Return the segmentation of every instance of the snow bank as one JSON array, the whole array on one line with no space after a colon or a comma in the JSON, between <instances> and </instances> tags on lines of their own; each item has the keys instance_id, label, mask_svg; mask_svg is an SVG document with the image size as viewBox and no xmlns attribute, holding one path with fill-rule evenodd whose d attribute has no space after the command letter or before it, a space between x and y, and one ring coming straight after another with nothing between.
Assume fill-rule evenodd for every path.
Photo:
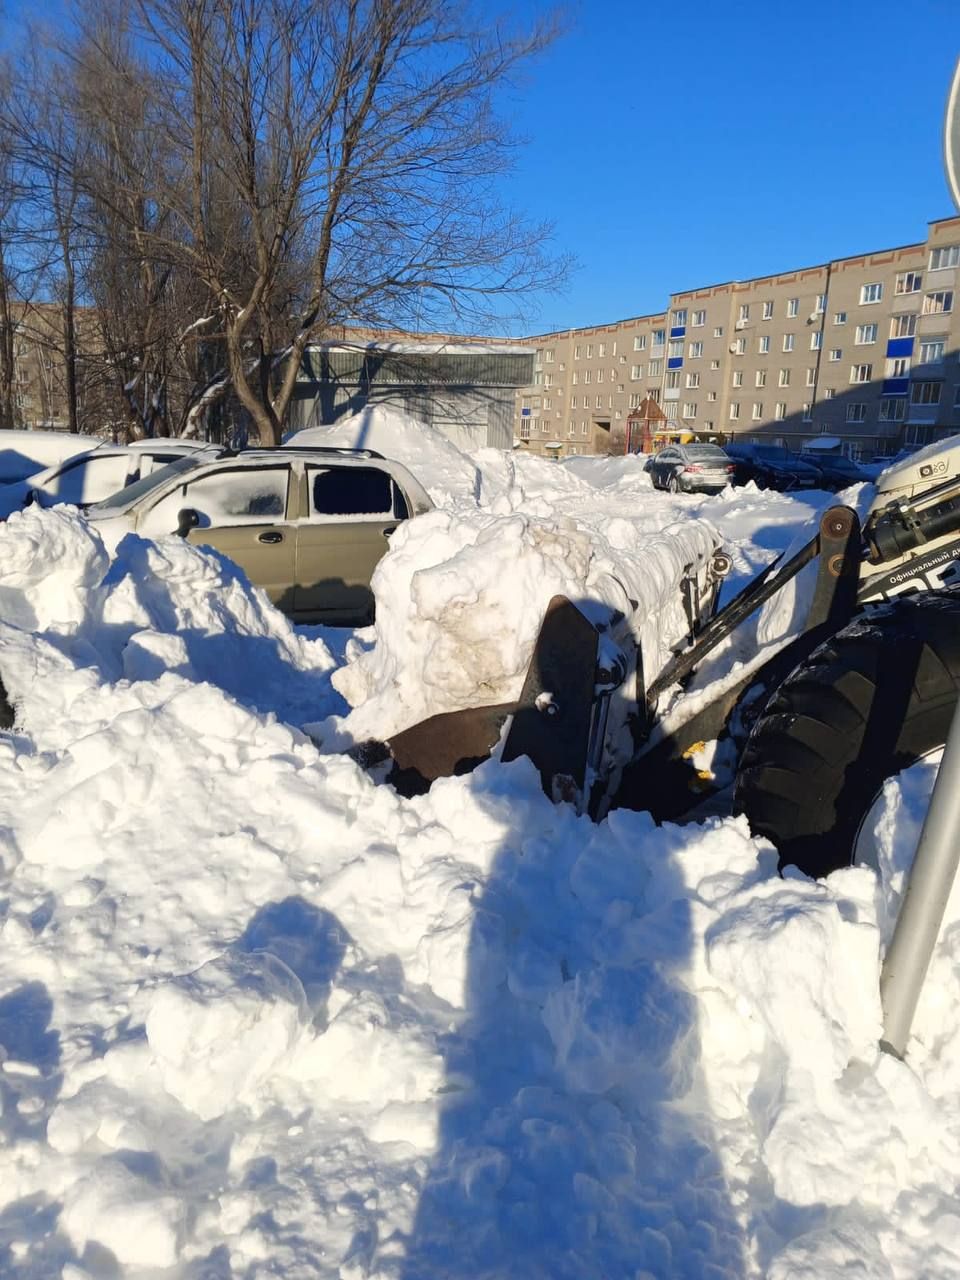
<instances>
[{"instance_id":1,"label":"snow bank","mask_svg":"<svg viewBox=\"0 0 960 1280\"><path fill-rule=\"evenodd\" d=\"M648 815L617 811L599 826L545 800L530 764L487 765L405 801L341 755L324 755L297 729L305 704L335 710L329 649L296 633L220 559L171 540L125 542L111 561L74 512L28 512L0 530L0 666L17 708L15 732L0 735L0 1271L5 1277L308 1276L335 1280L531 1276L582 1277L942 1277L960 1272L955 1203L960 1179L960 1025L955 976L960 963L960 904L951 903L905 1064L879 1054L878 966L907 842L917 823L930 773L890 784L870 825L882 874L855 867L820 883L776 876L776 855L735 818L657 827ZM781 496L661 499L633 481L589 485L570 469L523 462L486 490L495 511L472 500L409 525L385 571L385 626L415 628L381 650L405 661L404 646L452 634L400 610L403 591L453 617L456 582L476 596L490 633L434 655L440 684L462 678L467 652L503 644L504 619L518 626L542 575L585 583L598 595L618 549L699 538L703 513L729 529L739 557L761 563L794 536L810 509Z\"/></svg>"},{"instance_id":2,"label":"snow bank","mask_svg":"<svg viewBox=\"0 0 960 1280\"><path fill-rule=\"evenodd\" d=\"M328 426L312 427L288 434L282 443L293 446L315 446L371 449L408 467L424 485L434 502L441 507L463 494L475 494L479 483L477 468L471 460L438 430L400 410L389 406L371 405Z\"/></svg>"}]
</instances>

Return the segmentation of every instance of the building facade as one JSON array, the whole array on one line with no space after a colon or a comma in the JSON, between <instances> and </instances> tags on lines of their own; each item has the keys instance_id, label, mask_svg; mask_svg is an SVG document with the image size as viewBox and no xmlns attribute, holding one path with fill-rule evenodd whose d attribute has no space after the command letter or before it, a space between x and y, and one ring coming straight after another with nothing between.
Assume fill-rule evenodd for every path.
<instances>
[{"instance_id":1,"label":"building facade","mask_svg":"<svg viewBox=\"0 0 960 1280\"><path fill-rule=\"evenodd\" d=\"M735 437L782 442L795 449L815 438L836 439L851 457L891 454L904 444L925 443L960 430L960 295L960 217L931 222L926 241L773 275L674 293L665 313L530 337L535 353L533 382L518 392L514 420L514 445L546 456L623 451L628 445L627 419L649 396L661 406L672 432L725 441Z\"/></svg>"},{"instance_id":2,"label":"building facade","mask_svg":"<svg viewBox=\"0 0 960 1280\"><path fill-rule=\"evenodd\" d=\"M392 405L439 429L463 450L487 447L512 448L514 400L517 389L531 380L535 358L530 346L493 340L448 338L416 339L406 336L384 334L312 345L305 353L290 410L290 428L295 430L334 422L370 404Z\"/></svg>"}]
</instances>

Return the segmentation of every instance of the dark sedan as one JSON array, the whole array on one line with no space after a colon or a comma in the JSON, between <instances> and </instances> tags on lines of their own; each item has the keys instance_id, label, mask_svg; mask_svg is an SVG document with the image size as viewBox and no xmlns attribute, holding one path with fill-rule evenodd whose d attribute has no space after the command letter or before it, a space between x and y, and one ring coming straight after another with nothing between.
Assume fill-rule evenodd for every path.
<instances>
[{"instance_id":1,"label":"dark sedan","mask_svg":"<svg viewBox=\"0 0 960 1280\"><path fill-rule=\"evenodd\" d=\"M734 463L737 483L744 483L753 479L758 486L783 491L816 488L822 484L821 474L817 467L803 460L781 445L734 442L726 446L726 451Z\"/></svg>"},{"instance_id":2,"label":"dark sedan","mask_svg":"<svg viewBox=\"0 0 960 1280\"><path fill-rule=\"evenodd\" d=\"M810 459L822 475L821 487L830 489L839 490L854 484L871 480L871 475L856 462L842 455L819 456Z\"/></svg>"},{"instance_id":3,"label":"dark sedan","mask_svg":"<svg viewBox=\"0 0 960 1280\"><path fill-rule=\"evenodd\" d=\"M724 451L714 444L694 444L672 445L658 452L647 464L646 469L650 474L655 487L666 489L671 492L717 492L733 480L734 465Z\"/></svg>"}]
</instances>

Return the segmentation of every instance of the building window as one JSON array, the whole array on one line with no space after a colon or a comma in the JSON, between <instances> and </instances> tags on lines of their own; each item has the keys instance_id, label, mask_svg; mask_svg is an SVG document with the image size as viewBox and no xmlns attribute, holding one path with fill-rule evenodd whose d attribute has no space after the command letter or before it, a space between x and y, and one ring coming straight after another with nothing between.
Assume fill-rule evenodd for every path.
<instances>
[{"instance_id":1,"label":"building window","mask_svg":"<svg viewBox=\"0 0 960 1280\"><path fill-rule=\"evenodd\" d=\"M529 440L531 431L529 419L523 419L520 424L519 435L521 440Z\"/></svg>"},{"instance_id":2,"label":"building window","mask_svg":"<svg viewBox=\"0 0 960 1280\"><path fill-rule=\"evenodd\" d=\"M698 388L700 384L700 374L697 372L688 372L686 376L686 387L689 389Z\"/></svg>"},{"instance_id":3,"label":"building window","mask_svg":"<svg viewBox=\"0 0 960 1280\"><path fill-rule=\"evenodd\" d=\"M881 283L869 283L861 286L859 300L861 305L865 305L879 303L882 298L883 287Z\"/></svg>"},{"instance_id":4,"label":"building window","mask_svg":"<svg viewBox=\"0 0 960 1280\"><path fill-rule=\"evenodd\" d=\"M960 245L949 245L935 248L931 250L929 267L930 271L956 267L960 262Z\"/></svg>"},{"instance_id":5,"label":"building window","mask_svg":"<svg viewBox=\"0 0 960 1280\"><path fill-rule=\"evenodd\" d=\"M682 417L686 419L691 419L696 417L697 406L695 402L684 402L682 409Z\"/></svg>"},{"instance_id":6,"label":"building window","mask_svg":"<svg viewBox=\"0 0 960 1280\"><path fill-rule=\"evenodd\" d=\"M548 349L545 353L545 363L554 363L555 353L554 349Z\"/></svg>"},{"instance_id":7,"label":"building window","mask_svg":"<svg viewBox=\"0 0 960 1280\"><path fill-rule=\"evenodd\" d=\"M668 346L668 358L674 358L682 357L684 352L684 343L682 339L671 340Z\"/></svg>"},{"instance_id":8,"label":"building window","mask_svg":"<svg viewBox=\"0 0 960 1280\"><path fill-rule=\"evenodd\" d=\"M808 367L806 370L806 384L809 388L815 385L816 375L815 367Z\"/></svg>"},{"instance_id":9,"label":"building window","mask_svg":"<svg viewBox=\"0 0 960 1280\"><path fill-rule=\"evenodd\" d=\"M595 401L595 408L600 410L603 406L603 399L602 395L597 395Z\"/></svg>"},{"instance_id":10,"label":"building window","mask_svg":"<svg viewBox=\"0 0 960 1280\"><path fill-rule=\"evenodd\" d=\"M764 302L762 306L762 320L768 320L773 318L774 310L774 304L772 300Z\"/></svg>"},{"instance_id":11,"label":"building window","mask_svg":"<svg viewBox=\"0 0 960 1280\"><path fill-rule=\"evenodd\" d=\"M583 371L583 385L589 385L592 380L592 370L587 369Z\"/></svg>"},{"instance_id":12,"label":"building window","mask_svg":"<svg viewBox=\"0 0 960 1280\"><path fill-rule=\"evenodd\" d=\"M752 420L756 421L761 419L763 415L762 413L763 407L762 402L754 402L752 406Z\"/></svg>"},{"instance_id":13,"label":"building window","mask_svg":"<svg viewBox=\"0 0 960 1280\"><path fill-rule=\"evenodd\" d=\"M604 372L603 368L598 368L596 379L597 383L602 383L604 380Z\"/></svg>"},{"instance_id":14,"label":"building window","mask_svg":"<svg viewBox=\"0 0 960 1280\"><path fill-rule=\"evenodd\" d=\"M877 340L878 328L877 324L868 324L864 325L858 325L856 329L855 342L858 345L865 345L874 343Z\"/></svg>"},{"instance_id":15,"label":"building window","mask_svg":"<svg viewBox=\"0 0 960 1280\"><path fill-rule=\"evenodd\" d=\"M629 408L634 409L639 408L642 398L641 393L631 393L629 397Z\"/></svg>"},{"instance_id":16,"label":"building window","mask_svg":"<svg viewBox=\"0 0 960 1280\"><path fill-rule=\"evenodd\" d=\"M900 273L896 276L895 285L895 295L903 295L917 292L921 289L922 281L922 275L918 272L909 271Z\"/></svg>"},{"instance_id":17,"label":"building window","mask_svg":"<svg viewBox=\"0 0 960 1280\"><path fill-rule=\"evenodd\" d=\"M598 347L598 356L601 358L605 357L606 353L606 343L600 343Z\"/></svg>"},{"instance_id":18,"label":"building window","mask_svg":"<svg viewBox=\"0 0 960 1280\"><path fill-rule=\"evenodd\" d=\"M890 338L911 337L915 335L917 319L916 314L898 314L891 317L890 332Z\"/></svg>"},{"instance_id":19,"label":"building window","mask_svg":"<svg viewBox=\"0 0 960 1280\"><path fill-rule=\"evenodd\" d=\"M712 359L710 365L711 370L720 370L720 363L719 359Z\"/></svg>"},{"instance_id":20,"label":"building window","mask_svg":"<svg viewBox=\"0 0 960 1280\"><path fill-rule=\"evenodd\" d=\"M946 337L921 338L919 349L919 363L924 364L935 364L943 361L946 341Z\"/></svg>"},{"instance_id":21,"label":"building window","mask_svg":"<svg viewBox=\"0 0 960 1280\"><path fill-rule=\"evenodd\" d=\"M820 294L817 298L814 310L816 314L821 314L826 310L827 294Z\"/></svg>"},{"instance_id":22,"label":"building window","mask_svg":"<svg viewBox=\"0 0 960 1280\"><path fill-rule=\"evenodd\" d=\"M658 329L653 331L652 336L652 346L663 346L665 342L666 338L664 329Z\"/></svg>"},{"instance_id":23,"label":"building window","mask_svg":"<svg viewBox=\"0 0 960 1280\"><path fill-rule=\"evenodd\" d=\"M770 350L770 335L767 334L760 337L758 350L760 354L768 354Z\"/></svg>"},{"instance_id":24,"label":"building window","mask_svg":"<svg viewBox=\"0 0 960 1280\"><path fill-rule=\"evenodd\" d=\"M692 359L700 358L703 354L703 341L696 341L689 344L689 357Z\"/></svg>"},{"instance_id":25,"label":"building window","mask_svg":"<svg viewBox=\"0 0 960 1280\"><path fill-rule=\"evenodd\" d=\"M820 350L822 343L822 331L816 331L811 334L810 347L811 350Z\"/></svg>"},{"instance_id":26,"label":"building window","mask_svg":"<svg viewBox=\"0 0 960 1280\"><path fill-rule=\"evenodd\" d=\"M592 359L593 355L593 344L587 344L586 349L586 359Z\"/></svg>"},{"instance_id":27,"label":"building window","mask_svg":"<svg viewBox=\"0 0 960 1280\"><path fill-rule=\"evenodd\" d=\"M654 359L649 362L647 366L647 374L648 378L658 377L661 376L663 369L663 363L662 359Z\"/></svg>"},{"instance_id":28,"label":"building window","mask_svg":"<svg viewBox=\"0 0 960 1280\"><path fill-rule=\"evenodd\" d=\"M802 406L802 422L810 422L812 418L812 407L810 403L804 403Z\"/></svg>"},{"instance_id":29,"label":"building window","mask_svg":"<svg viewBox=\"0 0 960 1280\"><path fill-rule=\"evenodd\" d=\"M733 372L732 379L732 385L735 387L741 387L743 384L743 370L738 370Z\"/></svg>"},{"instance_id":30,"label":"building window","mask_svg":"<svg viewBox=\"0 0 960 1280\"><path fill-rule=\"evenodd\" d=\"M790 385L790 369L784 368L779 370L778 385L781 387L786 387Z\"/></svg>"},{"instance_id":31,"label":"building window","mask_svg":"<svg viewBox=\"0 0 960 1280\"><path fill-rule=\"evenodd\" d=\"M679 309L673 311L673 326L686 326L687 320L687 311L685 308Z\"/></svg>"},{"instance_id":32,"label":"building window","mask_svg":"<svg viewBox=\"0 0 960 1280\"><path fill-rule=\"evenodd\" d=\"M879 418L880 422L902 422L905 416L906 401L904 397L886 398L880 400Z\"/></svg>"},{"instance_id":33,"label":"building window","mask_svg":"<svg viewBox=\"0 0 960 1280\"><path fill-rule=\"evenodd\" d=\"M717 401L717 392L714 390L712 390L707 393L707 400L712 403Z\"/></svg>"},{"instance_id":34,"label":"building window","mask_svg":"<svg viewBox=\"0 0 960 1280\"><path fill-rule=\"evenodd\" d=\"M952 312L953 296L953 291L940 291L924 295L922 314L944 314Z\"/></svg>"},{"instance_id":35,"label":"building window","mask_svg":"<svg viewBox=\"0 0 960 1280\"><path fill-rule=\"evenodd\" d=\"M870 381L872 374L872 364L856 364L851 366L850 379L850 383L862 384Z\"/></svg>"},{"instance_id":36,"label":"building window","mask_svg":"<svg viewBox=\"0 0 960 1280\"><path fill-rule=\"evenodd\" d=\"M584 409L588 409L590 407L590 403L589 396L583 395L582 406Z\"/></svg>"},{"instance_id":37,"label":"building window","mask_svg":"<svg viewBox=\"0 0 960 1280\"><path fill-rule=\"evenodd\" d=\"M785 402L778 402L775 407L775 420L780 421L784 420L786 415L786 409L787 407Z\"/></svg>"},{"instance_id":38,"label":"building window","mask_svg":"<svg viewBox=\"0 0 960 1280\"><path fill-rule=\"evenodd\" d=\"M911 362L909 357L899 357L895 358L887 359L886 364L885 376L889 378L902 378L909 375Z\"/></svg>"},{"instance_id":39,"label":"building window","mask_svg":"<svg viewBox=\"0 0 960 1280\"><path fill-rule=\"evenodd\" d=\"M834 316L833 323L836 325L844 325L847 321L847 315L846 311L837 311Z\"/></svg>"},{"instance_id":40,"label":"building window","mask_svg":"<svg viewBox=\"0 0 960 1280\"><path fill-rule=\"evenodd\" d=\"M867 405L864 403L849 403L846 408L846 421L849 423L861 423L865 422L866 418Z\"/></svg>"},{"instance_id":41,"label":"building window","mask_svg":"<svg viewBox=\"0 0 960 1280\"><path fill-rule=\"evenodd\" d=\"M577 386L579 381L579 372L576 370L572 371L571 380L573 386Z\"/></svg>"},{"instance_id":42,"label":"building window","mask_svg":"<svg viewBox=\"0 0 960 1280\"><path fill-rule=\"evenodd\" d=\"M750 312L749 304L740 304L738 314L738 323L746 323L749 319L749 310Z\"/></svg>"},{"instance_id":43,"label":"building window","mask_svg":"<svg viewBox=\"0 0 960 1280\"><path fill-rule=\"evenodd\" d=\"M578 400L576 395L571 396L570 407L572 409L576 409L578 406Z\"/></svg>"},{"instance_id":44,"label":"building window","mask_svg":"<svg viewBox=\"0 0 960 1280\"><path fill-rule=\"evenodd\" d=\"M729 406L729 416L730 420L738 420L740 416L740 406L738 402L732 402Z\"/></svg>"},{"instance_id":45,"label":"building window","mask_svg":"<svg viewBox=\"0 0 960 1280\"><path fill-rule=\"evenodd\" d=\"M646 335L638 335L634 337L633 346L634 351L640 351L646 349Z\"/></svg>"},{"instance_id":46,"label":"building window","mask_svg":"<svg viewBox=\"0 0 960 1280\"><path fill-rule=\"evenodd\" d=\"M836 348L830 350L829 355L829 360L832 362L836 362L840 360L842 356L842 349Z\"/></svg>"},{"instance_id":47,"label":"building window","mask_svg":"<svg viewBox=\"0 0 960 1280\"><path fill-rule=\"evenodd\" d=\"M744 355L746 348L746 338L742 337L737 338L732 346L732 353L738 355Z\"/></svg>"},{"instance_id":48,"label":"building window","mask_svg":"<svg viewBox=\"0 0 960 1280\"><path fill-rule=\"evenodd\" d=\"M799 298L792 298L787 300L786 314L787 318L796 318L799 313Z\"/></svg>"},{"instance_id":49,"label":"building window","mask_svg":"<svg viewBox=\"0 0 960 1280\"><path fill-rule=\"evenodd\" d=\"M577 360L581 359L581 347L577 344L574 349L574 359Z\"/></svg>"},{"instance_id":50,"label":"building window","mask_svg":"<svg viewBox=\"0 0 960 1280\"><path fill-rule=\"evenodd\" d=\"M827 388L824 393L824 398L827 400L832 400L836 395L836 390L831 388Z\"/></svg>"},{"instance_id":51,"label":"building window","mask_svg":"<svg viewBox=\"0 0 960 1280\"><path fill-rule=\"evenodd\" d=\"M766 384L766 370L757 370L755 377L755 386L762 389Z\"/></svg>"},{"instance_id":52,"label":"building window","mask_svg":"<svg viewBox=\"0 0 960 1280\"><path fill-rule=\"evenodd\" d=\"M722 338L723 334L723 326L716 326L713 331L713 338Z\"/></svg>"},{"instance_id":53,"label":"building window","mask_svg":"<svg viewBox=\"0 0 960 1280\"><path fill-rule=\"evenodd\" d=\"M783 341L782 350L785 352L790 352L794 350L794 334L785 334L783 337Z\"/></svg>"},{"instance_id":54,"label":"building window","mask_svg":"<svg viewBox=\"0 0 960 1280\"><path fill-rule=\"evenodd\" d=\"M631 380L637 380L643 378L644 367L643 365L635 364L631 366L631 375L630 373Z\"/></svg>"},{"instance_id":55,"label":"building window","mask_svg":"<svg viewBox=\"0 0 960 1280\"><path fill-rule=\"evenodd\" d=\"M940 404L942 389L942 382L915 382L911 388L910 400L912 405L935 406Z\"/></svg>"},{"instance_id":56,"label":"building window","mask_svg":"<svg viewBox=\"0 0 960 1280\"><path fill-rule=\"evenodd\" d=\"M667 389L678 389L680 385L680 373L677 369L672 371L668 371L666 378L666 385Z\"/></svg>"},{"instance_id":57,"label":"building window","mask_svg":"<svg viewBox=\"0 0 960 1280\"><path fill-rule=\"evenodd\" d=\"M706 312L705 310L695 310L692 314L692 327L701 327L705 324Z\"/></svg>"}]
</instances>

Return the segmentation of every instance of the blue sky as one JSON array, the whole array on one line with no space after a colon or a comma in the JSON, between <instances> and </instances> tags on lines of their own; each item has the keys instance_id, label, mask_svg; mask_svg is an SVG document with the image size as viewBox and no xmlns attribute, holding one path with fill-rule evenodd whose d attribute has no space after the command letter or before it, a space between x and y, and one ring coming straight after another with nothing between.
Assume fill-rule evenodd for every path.
<instances>
[{"instance_id":1,"label":"blue sky","mask_svg":"<svg viewBox=\"0 0 960 1280\"><path fill-rule=\"evenodd\" d=\"M927 221L954 213L943 175L940 126L950 79L960 48L960 0L684 0L567 0L564 36L510 90L502 106L515 131L525 138L503 196L534 219L555 224L554 248L580 262L563 294L547 296L517 333L604 322L663 309L671 290L754 276L923 239ZM15 40L23 15L36 16L36 4L0 0L0 44ZM544 0L501 0L497 8L520 20L548 8ZM48 20L68 6L61 0L46 0L42 12Z\"/></svg>"},{"instance_id":2,"label":"blue sky","mask_svg":"<svg viewBox=\"0 0 960 1280\"><path fill-rule=\"evenodd\" d=\"M556 248L575 253L581 265L564 294L544 299L534 330L592 324L663 309L671 290L747 277L923 239L927 221L954 213L943 175L940 128L950 79L960 48L959 0L808 0L788 4L781 0L687 0L684 4L583 0L568 10L567 33L511 94L510 113L516 129L528 138L509 184L510 197L535 217L554 221Z\"/></svg>"}]
</instances>

